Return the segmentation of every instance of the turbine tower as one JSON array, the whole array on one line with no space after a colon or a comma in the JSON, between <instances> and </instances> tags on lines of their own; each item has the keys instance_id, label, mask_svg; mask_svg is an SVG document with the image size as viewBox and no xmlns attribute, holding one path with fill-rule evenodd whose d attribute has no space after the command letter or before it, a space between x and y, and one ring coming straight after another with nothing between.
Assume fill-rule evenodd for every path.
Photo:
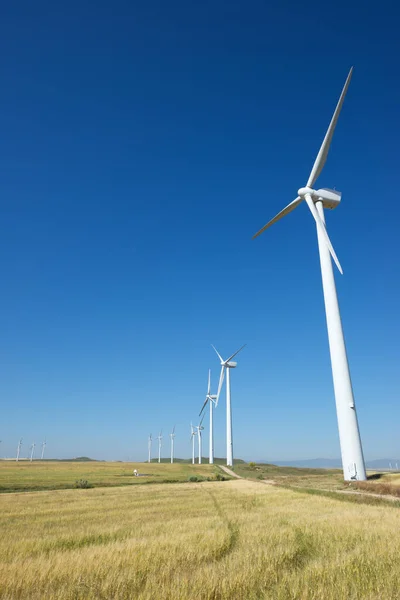
<instances>
[{"instance_id":1,"label":"turbine tower","mask_svg":"<svg viewBox=\"0 0 400 600\"><path fill-rule=\"evenodd\" d=\"M226 437L227 447L227 466L233 466L233 446L232 423L231 397L230 384L230 369L237 367L237 362L231 360L246 346L244 345L226 360L223 359L214 346L213 347L220 360L221 370L216 402L217 405L224 379L226 370L226 401L227 405L226 412L226 425L227 433Z\"/></svg>"},{"instance_id":2,"label":"turbine tower","mask_svg":"<svg viewBox=\"0 0 400 600\"><path fill-rule=\"evenodd\" d=\"M209 444L209 464L214 464L214 447L213 416L213 405L217 406L216 405L217 395L210 395L210 371L209 369L208 380L208 387L205 401L199 415L200 417L206 406L207 402L209 402L210 416Z\"/></svg>"},{"instance_id":3,"label":"turbine tower","mask_svg":"<svg viewBox=\"0 0 400 600\"><path fill-rule=\"evenodd\" d=\"M42 461L44 457L44 453L46 445L46 440L44 440L42 444L42 448L41 459Z\"/></svg>"},{"instance_id":4,"label":"turbine tower","mask_svg":"<svg viewBox=\"0 0 400 600\"><path fill-rule=\"evenodd\" d=\"M162 437L162 431L161 429L159 436L157 437L158 441L158 463L162 462L161 461L161 455Z\"/></svg>"},{"instance_id":5,"label":"turbine tower","mask_svg":"<svg viewBox=\"0 0 400 600\"><path fill-rule=\"evenodd\" d=\"M175 462L174 461L174 447L175 429L175 424L172 431L172 433L170 433L171 445L171 463Z\"/></svg>"},{"instance_id":6,"label":"turbine tower","mask_svg":"<svg viewBox=\"0 0 400 600\"><path fill-rule=\"evenodd\" d=\"M35 442L33 442L30 449L31 449L30 460L30 462L32 462L35 448L36 445Z\"/></svg>"},{"instance_id":7,"label":"turbine tower","mask_svg":"<svg viewBox=\"0 0 400 600\"><path fill-rule=\"evenodd\" d=\"M205 429L204 428L202 425L203 420L204 418L204 414L198 426L196 426L198 438L198 447L199 451L198 464L201 464L202 462L202 436L201 431Z\"/></svg>"},{"instance_id":8,"label":"turbine tower","mask_svg":"<svg viewBox=\"0 0 400 600\"><path fill-rule=\"evenodd\" d=\"M152 438L152 434L150 434L148 438L148 463L152 462L151 461L151 456Z\"/></svg>"},{"instance_id":9,"label":"turbine tower","mask_svg":"<svg viewBox=\"0 0 400 600\"><path fill-rule=\"evenodd\" d=\"M329 149L336 125L351 78L353 69L351 68L334 113L305 187L299 188L297 198L287 206L252 237L255 238L273 224L292 211L304 200L308 207L316 223L326 317L337 415L342 461L345 480L366 480L366 472L360 435L350 375L332 264L331 255L341 274L342 269L329 238L325 223L324 208L333 209L337 207L341 200L341 192L325 188L317 190L313 189L326 161Z\"/></svg>"},{"instance_id":10,"label":"turbine tower","mask_svg":"<svg viewBox=\"0 0 400 600\"><path fill-rule=\"evenodd\" d=\"M197 433L191 422L191 432L192 450L192 464L195 464L195 436Z\"/></svg>"},{"instance_id":11,"label":"turbine tower","mask_svg":"<svg viewBox=\"0 0 400 600\"><path fill-rule=\"evenodd\" d=\"M24 438L20 438L17 448L16 462L20 461L19 460L20 452L22 444L22 439Z\"/></svg>"}]
</instances>

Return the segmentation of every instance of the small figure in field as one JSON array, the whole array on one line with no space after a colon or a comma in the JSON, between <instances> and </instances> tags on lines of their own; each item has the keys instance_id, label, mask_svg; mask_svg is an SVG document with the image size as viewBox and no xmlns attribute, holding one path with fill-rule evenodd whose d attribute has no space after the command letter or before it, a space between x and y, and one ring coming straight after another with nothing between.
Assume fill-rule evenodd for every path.
<instances>
[{"instance_id":1,"label":"small figure in field","mask_svg":"<svg viewBox=\"0 0 400 600\"><path fill-rule=\"evenodd\" d=\"M139 474L137 470L138 469L134 469L133 474L134 472L134 476L139 476Z\"/></svg>"}]
</instances>

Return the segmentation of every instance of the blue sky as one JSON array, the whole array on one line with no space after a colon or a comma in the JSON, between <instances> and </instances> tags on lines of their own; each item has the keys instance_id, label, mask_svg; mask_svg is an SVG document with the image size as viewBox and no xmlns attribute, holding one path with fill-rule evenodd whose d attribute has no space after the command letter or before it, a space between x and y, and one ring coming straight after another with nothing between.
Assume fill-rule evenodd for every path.
<instances>
[{"instance_id":1,"label":"blue sky","mask_svg":"<svg viewBox=\"0 0 400 600\"><path fill-rule=\"evenodd\" d=\"M125 1L108 2L30 3L7 4L1 8L0 263L0 379L2 456L14 455L19 436L24 438L23 456L32 441L48 440L48 456L145 460L148 434L177 427L176 454L189 456L189 420L195 420L205 396L209 366L216 387L219 367L211 342L226 356L247 342L232 376L235 456L250 459L284 459L340 456L315 229L304 205L253 242L250 237L295 196L305 183L351 64L355 70L319 187L335 187L343 192L341 207L326 216L329 232L345 273L336 277L365 457L400 456L398 227L400 212L397 190L400 85L398 78L398 8L395 2L249 2ZM222 401L216 412L216 454L225 456L225 409Z\"/></svg>"}]
</instances>

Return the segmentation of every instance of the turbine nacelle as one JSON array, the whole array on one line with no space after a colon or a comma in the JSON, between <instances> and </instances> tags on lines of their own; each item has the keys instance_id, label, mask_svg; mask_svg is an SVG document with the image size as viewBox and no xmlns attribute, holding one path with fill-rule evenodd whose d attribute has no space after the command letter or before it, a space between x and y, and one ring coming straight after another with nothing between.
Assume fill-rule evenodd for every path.
<instances>
[{"instance_id":1,"label":"turbine nacelle","mask_svg":"<svg viewBox=\"0 0 400 600\"><path fill-rule=\"evenodd\" d=\"M223 364L227 367L230 368L235 368L237 366L237 362L233 361L229 361L229 362Z\"/></svg>"},{"instance_id":2,"label":"turbine nacelle","mask_svg":"<svg viewBox=\"0 0 400 600\"><path fill-rule=\"evenodd\" d=\"M309 187L305 187L298 190L298 195L301 199L305 199L306 195L309 194L314 202L321 201L323 202L324 208L333 209L337 207L341 200L342 193L328 188L323 188L315 190Z\"/></svg>"}]
</instances>

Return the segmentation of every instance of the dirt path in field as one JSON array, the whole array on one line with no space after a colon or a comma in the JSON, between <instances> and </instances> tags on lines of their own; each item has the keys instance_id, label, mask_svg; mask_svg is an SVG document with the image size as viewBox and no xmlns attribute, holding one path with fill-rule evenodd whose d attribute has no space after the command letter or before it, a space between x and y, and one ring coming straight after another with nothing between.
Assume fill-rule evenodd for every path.
<instances>
[{"instance_id":1,"label":"dirt path in field","mask_svg":"<svg viewBox=\"0 0 400 600\"><path fill-rule=\"evenodd\" d=\"M378 498L382 500L395 501L399 501L399 497L394 496L368 492L359 491L355 490L336 490L321 488L316 488L316 491L326 492L339 494L350 495L357 495L365 497L371 497ZM260 482L269 485L275 485L279 488L279 483L273 480L260 480ZM297 487L301 490L301 486L293 486L289 486L285 489L295 489Z\"/></svg>"},{"instance_id":2,"label":"dirt path in field","mask_svg":"<svg viewBox=\"0 0 400 600\"><path fill-rule=\"evenodd\" d=\"M218 465L222 470L230 476L238 479L242 479L242 477L237 474L233 471L227 467L223 465Z\"/></svg>"}]
</instances>

